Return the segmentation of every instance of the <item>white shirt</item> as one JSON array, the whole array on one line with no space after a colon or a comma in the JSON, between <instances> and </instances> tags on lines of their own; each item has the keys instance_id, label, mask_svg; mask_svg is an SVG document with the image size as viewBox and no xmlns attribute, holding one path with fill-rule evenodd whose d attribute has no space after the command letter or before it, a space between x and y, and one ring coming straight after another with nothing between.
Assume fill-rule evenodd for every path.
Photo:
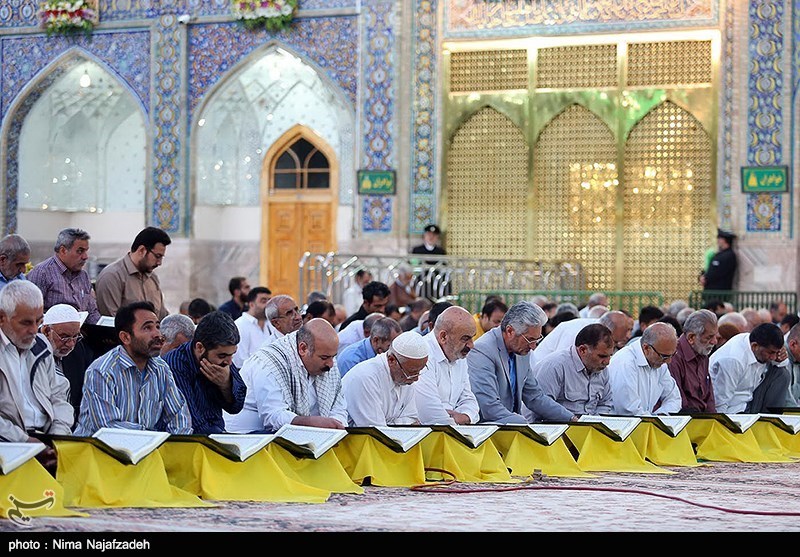
<instances>
[{"instance_id":1,"label":"white shirt","mask_svg":"<svg viewBox=\"0 0 800 557\"><path fill-rule=\"evenodd\" d=\"M415 399L420 422L424 424L445 424L456 425L455 421L446 411L453 410L468 415L472 424L479 423L479 406L470 386L467 362L464 358L450 362L443 352L434 334L427 334L424 338L428 346L429 357L426 365L417 382L412 384L415 391Z\"/></svg>"},{"instance_id":2,"label":"white shirt","mask_svg":"<svg viewBox=\"0 0 800 557\"><path fill-rule=\"evenodd\" d=\"M750 347L749 332L745 332L736 335L711 355L709 361L709 371L714 391L717 412L724 413L740 413L744 411L748 402L752 401L753 391L761 382L768 369L768 363L759 363Z\"/></svg>"},{"instance_id":3,"label":"white shirt","mask_svg":"<svg viewBox=\"0 0 800 557\"><path fill-rule=\"evenodd\" d=\"M241 369L245 360L263 344L274 340L284 335L272 326L269 320L265 320L263 329L259 326L256 318L245 311L240 317L234 320L240 335L240 341L238 345L237 350L232 359L233 363L237 368Z\"/></svg>"},{"instance_id":4,"label":"white shirt","mask_svg":"<svg viewBox=\"0 0 800 557\"><path fill-rule=\"evenodd\" d=\"M341 353L345 347L364 339L365 337L363 325L363 320L354 320L346 328L338 333L339 341L339 346L337 351L337 355Z\"/></svg>"},{"instance_id":5,"label":"white shirt","mask_svg":"<svg viewBox=\"0 0 800 557\"><path fill-rule=\"evenodd\" d=\"M357 312L363 303L362 287L355 282L344 291L342 300L342 304L345 308L347 316L349 316Z\"/></svg>"},{"instance_id":6,"label":"white shirt","mask_svg":"<svg viewBox=\"0 0 800 557\"><path fill-rule=\"evenodd\" d=\"M227 433L246 433L262 430L274 431L293 420L298 415L289 409L275 374L265 372L257 360L247 359L239 372L247 387L247 392L242 410L234 416L223 411ZM314 378L303 368L301 374L308 396L310 407L310 415L319 415ZM344 399L336 401L331 416L343 424L347 424L347 411ZM339 373L335 368L327 373Z\"/></svg>"},{"instance_id":7,"label":"white shirt","mask_svg":"<svg viewBox=\"0 0 800 557\"><path fill-rule=\"evenodd\" d=\"M0 343L8 361L13 363L14 369L7 370L7 377L11 380L15 380L16 385L9 384L9 388L17 388L22 396L23 405L20 410L26 428L40 429L44 427L48 419L44 409L36 398L31 385L31 376L30 369L35 358L29 350L23 350L22 354L0 329Z\"/></svg>"},{"instance_id":8,"label":"white shirt","mask_svg":"<svg viewBox=\"0 0 800 557\"><path fill-rule=\"evenodd\" d=\"M576 318L559 324L549 333L545 337L539 345L529 353L530 366L531 370L535 372L535 365L546 357L553 353L561 350L568 349L573 346L578 333L586 326L593 323L597 323L600 319Z\"/></svg>"},{"instance_id":9,"label":"white shirt","mask_svg":"<svg viewBox=\"0 0 800 557\"><path fill-rule=\"evenodd\" d=\"M413 385L396 385L391 377L386 352L356 365L341 379L349 416L349 425L361 427L367 426L402 425L413 424L418 418L417 408L415 402L415 393Z\"/></svg>"},{"instance_id":10,"label":"white shirt","mask_svg":"<svg viewBox=\"0 0 800 557\"><path fill-rule=\"evenodd\" d=\"M612 356L608 368L615 413L623 415L645 416L676 413L681 410L682 401L679 389L666 364L662 364L656 368L651 367L645 356L639 338L637 341L620 349ZM654 407L661 400L659 408L654 411Z\"/></svg>"}]
</instances>

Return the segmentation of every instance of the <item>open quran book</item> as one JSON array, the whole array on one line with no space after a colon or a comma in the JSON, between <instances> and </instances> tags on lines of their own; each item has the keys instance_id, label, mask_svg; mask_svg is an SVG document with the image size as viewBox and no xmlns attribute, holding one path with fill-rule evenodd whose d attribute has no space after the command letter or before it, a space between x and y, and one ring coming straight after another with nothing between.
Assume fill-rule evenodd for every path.
<instances>
[{"instance_id":1,"label":"open quran book","mask_svg":"<svg viewBox=\"0 0 800 557\"><path fill-rule=\"evenodd\" d=\"M499 425L489 424L481 424L479 425L434 425L430 426L433 431L442 431L450 435L469 447L473 448L477 448L494 434L499 429Z\"/></svg>"},{"instance_id":2,"label":"open quran book","mask_svg":"<svg viewBox=\"0 0 800 557\"><path fill-rule=\"evenodd\" d=\"M735 433L744 433L754 424L759 420L759 414L743 414L721 413L696 413L691 416L696 419L714 419L722 423Z\"/></svg>"},{"instance_id":3,"label":"open quran book","mask_svg":"<svg viewBox=\"0 0 800 557\"><path fill-rule=\"evenodd\" d=\"M26 462L30 460L46 448L43 443L13 442L0 442L0 472L5 475L11 472Z\"/></svg>"},{"instance_id":4,"label":"open quran book","mask_svg":"<svg viewBox=\"0 0 800 557\"><path fill-rule=\"evenodd\" d=\"M657 415L653 416L640 416L643 422L651 423L670 436L675 437L688 425L691 420L691 416L687 415Z\"/></svg>"},{"instance_id":5,"label":"open quran book","mask_svg":"<svg viewBox=\"0 0 800 557\"><path fill-rule=\"evenodd\" d=\"M347 427L348 434L366 434L376 439L396 452L406 452L424 439L433 430L429 427L411 426L369 426L365 427Z\"/></svg>"},{"instance_id":6,"label":"open quran book","mask_svg":"<svg viewBox=\"0 0 800 557\"><path fill-rule=\"evenodd\" d=\"M791 434L797 434L800 430L800 415L786 414L759 414L759 420L769 422L775 425L781 429Z\"/></svg>"},{"instance_id":7,"label":"open quran book","mask_svg":"<svg viewBox=\"0 0 800 557\"><path fill-rule=\"evenodd\" d=\"M101 428L89 437L66 435L46 435L42 438L58 441L72 441L89 443L125 464L136 464L155 450L169 438L170 434L166 432L117 428Z\"/></svg>"},{"instance_id":8,"label":"open quran book","mask_svg":"<svg viewBox=\"0 0 800 557\"><path fill-rule=\"evenodd\" d=\"M496 424L501 431L516 431L530 438L538 443L549 446L556 442L569 428L568 424L533 423L529 424Z\"/></svg>"},{"instance_id":9,"label":"open quran book","mask_svg":"<svg viewBox=\"0 0 800 557\"><path fill-rule=\"evenodd\" d=\"M618 416L590 415L586 414L579 417L577 424L582 424L594 427L609 437L617 441L625 441L641 422L641 418L633 416Z\"/></svg>"},{"instance_id":10,"label":"open quran book","mask_svg":"<svg viewBox=\"0 0 800 557\"><path fill-rule=\"evenodd\" d=\"M169 442L194 442L202 444L229 459L235 461L244 461L262 449L274 439L274 435L268 434L213 434L205 435L196 434L192 435L170 435Z\"/></svg>"},{"instance_id":11,"label":"open quran book","mask_svg":"<svg viewBox=\"0 0 800 557\"><path fill-rule=\"evenodd\" d=\"M317 459L334 446L347 435L347 431L343 429L335 429L314 427L290 424L284 424L274 435L274 442L297 456L306 457Z\"/></svg>"}]
</instances>

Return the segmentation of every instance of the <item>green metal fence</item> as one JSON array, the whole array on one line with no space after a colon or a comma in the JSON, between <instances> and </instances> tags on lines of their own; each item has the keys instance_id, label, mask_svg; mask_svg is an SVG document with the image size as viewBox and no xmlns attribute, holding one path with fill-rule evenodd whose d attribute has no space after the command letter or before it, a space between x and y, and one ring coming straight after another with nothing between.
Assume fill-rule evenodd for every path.
<instances>
[{"instance_id":1,"label":"green metal fence","mask_svg":"<svg viewBox=\"0 0 800 557\"><path fill-rule=\"evenodd\" d=\"M491 294L501 295L508 306L522 300L531 300L534 296L541 295L554 302L559 303L570 302L579 307L586 304L589 298L595 291L579 290L556 290L552 291L536 290L464 290L457 294L458 304L474 313L481 311L487 296ZM610 308L614 310L624 310L636 317L641 307L649 305L660 307L664 304L663 294L659 292L637 291L604 291L609 300Z\"/></svg>"},{"instance_id":2,"label":"green metal fence","mask_svg":"<svg viewBox=\"0 0 800 557\"><path fill-rule=\"evenodd\" d=\"M688 301L690 306L696 308L702 308L708 303L714 300L731 303L737 312L749 307L756 309L768 308L773 301L781 300L786 304L788 313L797 313L797 292L763 291L732 291L704 290L691 292Z\"/></svg>"}]
</instances>

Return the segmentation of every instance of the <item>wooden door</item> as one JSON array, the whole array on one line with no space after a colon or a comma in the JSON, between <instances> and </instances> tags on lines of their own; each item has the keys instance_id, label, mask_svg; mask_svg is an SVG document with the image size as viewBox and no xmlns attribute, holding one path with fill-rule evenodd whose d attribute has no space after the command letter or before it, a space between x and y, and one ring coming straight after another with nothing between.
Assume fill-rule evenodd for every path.
<instances>
[{"instance_id":1,"label":"wooden door","mask_svg":"<svg viewBox=\"0 0 800 557\"><path fill-rule=\"evenodd\" d=\"M316 253L325 253L333 249L333 239L335 235L333 230L332 207L330 202L304 202L300 201L284 202L271 200L269 207L268 245L269 247L267 285L274 294L290 294L301 306L305 301L299 299L299 262L305 251Z\"/></svg>"}]
</instances>

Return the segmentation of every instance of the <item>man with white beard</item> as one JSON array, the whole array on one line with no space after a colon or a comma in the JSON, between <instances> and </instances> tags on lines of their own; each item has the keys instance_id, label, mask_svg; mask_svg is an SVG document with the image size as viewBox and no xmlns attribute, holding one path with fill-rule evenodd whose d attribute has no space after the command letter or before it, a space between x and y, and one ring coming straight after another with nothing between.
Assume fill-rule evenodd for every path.
<instances>
[{"instance_id":1,"label":"man with white beard","mask_svg":"<svg viewBox=\"0 0 800 557\"><path fill-rule=\"evenodd\" d=\"M709 356L718 342L718 328L716 315L706 308L694 312L684 321L683 332L679 339L676 353L668 364L669 370L678 385L682 400L681 413L715 413L716 409L713 387L709 371Z\"/></svg>"}]
</instances>

